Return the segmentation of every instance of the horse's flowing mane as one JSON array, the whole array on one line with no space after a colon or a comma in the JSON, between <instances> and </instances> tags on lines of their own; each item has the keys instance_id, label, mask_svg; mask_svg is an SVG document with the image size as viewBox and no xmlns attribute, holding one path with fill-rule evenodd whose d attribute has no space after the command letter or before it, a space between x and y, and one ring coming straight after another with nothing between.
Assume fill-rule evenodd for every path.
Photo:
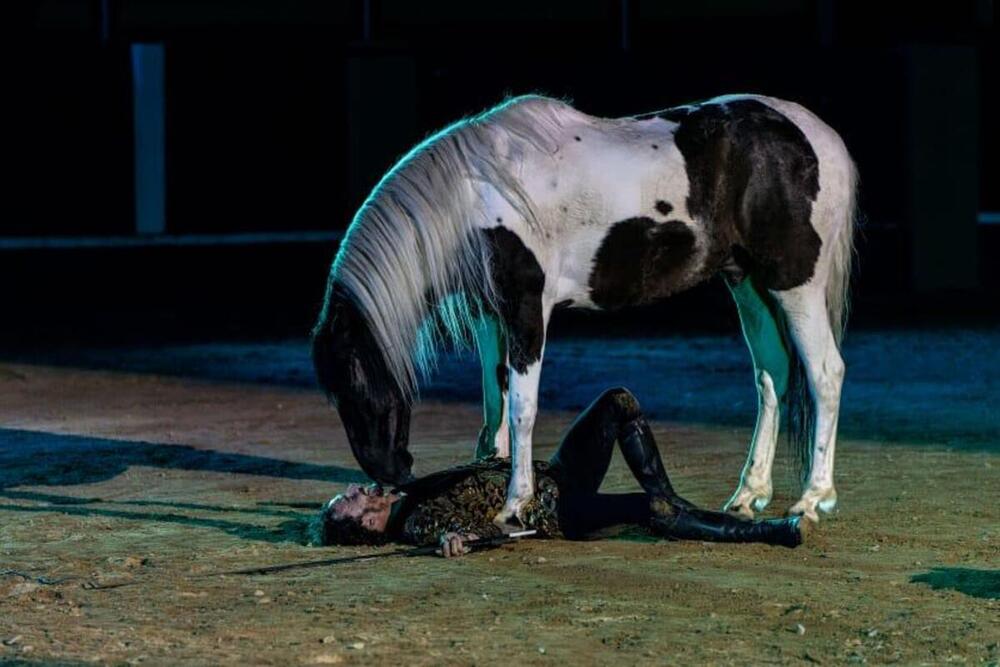
<instances>
[{"instance_id":1,"label":"horse's flowing mane","mask_svg":"<svg viewBox=\"0 0 1000 667\"><path fill-rule=\"evenodd\" d=\"M426 375L435 367L438 348L448 339L460 345L468 343L478 308L495 309L496 297L489 270L489 247L476 229L483 226L480 198L484 182L501 194L532 228L539 224L530 200L517 177L517 167L529 151L554 152L565 115L573 109L559 100L525 95L507 101L479 115L461 120L428 137L403 157L383 177L356 214L343 239L331 271L324 308L317 329L328 324L328 309L335 284L348 295L366 320L382 352L387 367L405 396L412 397L417 393L418 377Z\"/></svg>"}]
</instances>

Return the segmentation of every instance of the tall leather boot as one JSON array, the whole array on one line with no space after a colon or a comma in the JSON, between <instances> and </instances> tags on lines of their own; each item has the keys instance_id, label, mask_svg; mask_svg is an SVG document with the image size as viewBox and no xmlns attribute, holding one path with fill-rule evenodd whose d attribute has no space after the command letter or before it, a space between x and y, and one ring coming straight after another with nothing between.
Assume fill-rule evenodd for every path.
<instances>
[{"instance_id":1,"label":"tall leather boot","mask_svg":"<svg viewBox=\"0 0 1000 667\"><path fill-rule=\"evenodd\" d=\"M650 526L659 535L670 538L722 542L756 542L793 548L803 543L808 522L799 516L786 518L751 521L740 519L724 513L697 509L677 508L673 515L665 513L656 513L650 520Z\"/></svg>"},{"instance_id":2,"label":"tall leather boot","mask_svg":"<svg viewBox=\"0 0 1000 667\"><path fill-rule=\"evenodd\" d=\"M663 498L673 506L694 509L694 505L677 494L674 490L665 469L649 425L644 418L640 417L631 421L622 428L619 435L619 445L625 461L642 488L652 498Z\"/></svg>"}]
</instances>

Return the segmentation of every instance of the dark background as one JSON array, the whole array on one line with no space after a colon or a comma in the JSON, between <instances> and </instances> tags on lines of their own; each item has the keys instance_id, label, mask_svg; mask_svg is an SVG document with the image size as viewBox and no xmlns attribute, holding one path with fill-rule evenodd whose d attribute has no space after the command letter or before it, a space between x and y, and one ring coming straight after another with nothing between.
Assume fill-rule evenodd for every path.
<instances>
[{"instance_id":1,"label":"dark background","mask_svg":"<svg viewBox=\"0 0 1000 667\"><path fill-rule=\"evenodd\" d=\"M611 116L639 113L729 92L758 92L802 102L841 133L861 169L864 225L858 239L860 259L854 292L856 327L973 324L1000 320L1000 223L1000 154L995 9L992 0L921 4L800 0L653 2L649 0L467 1L352 0L341 2L49 0L27 3L5 71L7 181L0 220L0 272L5 296L0 339L10 350L62 344L305 336L315 315L337 242L303 233L341 230L380 175L413 144L438 127L518 93L537 92L567 98L586 113ZM121 244L135 235L131 43L163 42L166 56L166 234L177 243ZM736 329L736 314L719 283L711 283L659 306L616 314L561 313L554 323L558 333L652 333ZM248 243L242 232L284 233L279 242L265 235ZM44 239L65 239L58 248L44 247Z\"/></svg>"}]
</instances>

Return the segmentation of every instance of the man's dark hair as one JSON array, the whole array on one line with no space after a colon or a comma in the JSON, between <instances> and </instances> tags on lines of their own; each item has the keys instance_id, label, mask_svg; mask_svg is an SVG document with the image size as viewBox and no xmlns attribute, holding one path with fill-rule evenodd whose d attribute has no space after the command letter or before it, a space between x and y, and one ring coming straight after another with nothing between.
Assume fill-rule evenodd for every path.
<instances>
[{"instance_id":1,"label":"man's dark hair","mask_svg":"<svg viewBox=\"0 0 1000 667\"><path fill-rule=\"evenodd\" d=\"M321 521L320 531L321 543L325 545L341 545L345 546L358 545L378 546L389 542L389 538L386 533L371 530L363 526L359 520L349 517L335 517L329 512L324 512Z\"/></svg>"}]
</instances>

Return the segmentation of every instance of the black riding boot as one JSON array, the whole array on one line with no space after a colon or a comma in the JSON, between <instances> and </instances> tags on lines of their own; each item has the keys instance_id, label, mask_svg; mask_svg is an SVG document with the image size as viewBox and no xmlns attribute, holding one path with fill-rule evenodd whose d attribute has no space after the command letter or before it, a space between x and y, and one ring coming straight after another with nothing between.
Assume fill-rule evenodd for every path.
<instances>
[{"instance_id":1,"label":"black riding boot","mask_svg":"<svg viewBox=\"0 0 1000 667\"><path fill-rule=\"evenodd\" d=\"M655 512L650 521L651 528L661 536L670 538L722 542L757 542L793 548L803 543L803 534L807 521L798 516L782 519L751 521L737 518L721 512L713 512L697 509L675 507L675 511L671 514L667 512Z\"/></svg>"},{"instance_id":2,"label":"black riding boot","mask_svg":"<svg viewBox=\"0 0 1000 667\"><path fill-rule=\"evenodd\" d=\"M640 417L631 421L621 429L619 440L621 451L630 469L644 491L653 498L664 498L674 507L694 508L693 504L676 494L671 484L664 467L649 426L644 418Z\"/></svg>"}]
</instances>

